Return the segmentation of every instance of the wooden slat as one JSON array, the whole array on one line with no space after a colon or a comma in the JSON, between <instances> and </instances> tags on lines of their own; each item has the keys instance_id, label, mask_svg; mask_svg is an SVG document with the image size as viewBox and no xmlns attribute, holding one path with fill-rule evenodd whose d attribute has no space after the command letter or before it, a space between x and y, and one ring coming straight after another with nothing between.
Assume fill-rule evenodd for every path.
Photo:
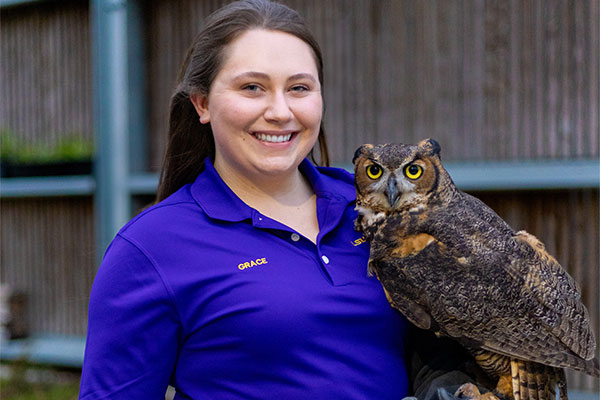
<instances>
[{"instance_id":1,"label":"wooden slat","mask_svg":"<svg viewBox=\"0 0 600 400\"><path fill-rule=\"evenodd\" d=\"M586 40L587 44L583 58L589 60L583 64L588 67L589 78L583 77L582 82L582 86L587 89L584 92L584 97L588 102L589 106L585 108L589 125L587 131L592 135L586 135L587 148L594 149L597 156L599 147L600 133L600 30L600 1L589 0L588 7L583 7L582 13L577 15L589 15L589 19L585 18L587 30L582 29L581 34Z\"/></svg>"},{"instance_id":2,"label":"wooden slat","mask_svg":"<svg viewBox=\"0 0 600 400\"><path fill-rule=\"evenodd\" d=\"M3 9L0 27L1 46L0 91L3 101L0 111L0 129L8 129L27 141L54 145L66 136L74 136L92 140L92 107L90 41L87 2L75 1L41 3L33 6Z\"/></svg>"},{"instance_id":3,"label":"wooden slat","mask_svg":"<svg viewBox=\"0 0 600 400\"><path fill-rule=\"evenodd\" d=\"M0 203L0 271L1 281L10 285L13 289L25 292L28 296L29 308L29 326L33 332L43 332L85 335L89 293L95 272L93 212L93 203L91 198L82 197L62 198L58 197L42 199L3 199Z\"/></svg>"}]
</instances>

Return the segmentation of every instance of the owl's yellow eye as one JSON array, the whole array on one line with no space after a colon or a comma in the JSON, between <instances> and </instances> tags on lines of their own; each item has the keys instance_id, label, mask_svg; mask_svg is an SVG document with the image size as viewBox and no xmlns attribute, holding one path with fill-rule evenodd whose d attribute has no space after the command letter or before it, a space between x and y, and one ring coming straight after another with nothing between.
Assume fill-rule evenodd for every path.
<instances>
[{"instance_id":1,"label":"owl's yellow eye","mask_svg":"<svg viewBox=\"0 0 600 400\"><path fill-rule=\"evenodd\" d=\"M405 175L410 179L415 180L417 179L422 175L423 171L422 167L416 164L410 164L412 165L408 165L405 169Z\"/></svg>"},{"instance_id":2,"label":"owl's yellow eye","mask_svg":"<svg viewBox=\"0 0 600 400\"><path fill-rule=\"evenodd\" d=\"M368 166L366 170L367 174L368 177L374 180L378 179L382 175L383 171L382 168L375 164L373 164Z\"/></svg>"}]
</instances>

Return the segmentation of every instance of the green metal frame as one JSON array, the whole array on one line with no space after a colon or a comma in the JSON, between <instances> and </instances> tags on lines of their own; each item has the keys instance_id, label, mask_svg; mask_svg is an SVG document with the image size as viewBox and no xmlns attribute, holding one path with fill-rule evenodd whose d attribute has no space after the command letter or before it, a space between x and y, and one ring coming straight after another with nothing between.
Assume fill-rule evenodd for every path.
<instances>
[{"instance_id":1,"label":"green metal frame","mask_svg":"<svg viewBox=\"0 0 600 400\"><path fill-rule=\"evenodd\" d=\"M96 186L95 179L91 176L65 176L61 177L42 177L20 178L8 178L0 180L0 192L1 198L38 197L67 196L79 196L94 195Z\"/></svg>"},{"instance_id":2,"label":"green metal frame","mask_svg":"<svg viewBox=\"0 0 600 400\"><path fill-rule=\"evenodd\" d=\"M447 163L446 168L459 188L466 190L480 191L562 189L600 188L600 160L532 160L497 162L481 162L475 163L463 162Z\"/></svg>"},{"instance_id":3,"label":"green metal frame","mask_svg":"<svg viewBox=\"0 0 600 400\"><path fill-rule=\"evenodd\" d=\"M146 149L144 143L146 120L146 98L143 68L143 53L142 16L138 1L128 0L92 0L90 6L92 26L94 93L94 117L97 167L95 172L96 176L96 189L95 194L96 208L97 249L105 249L116 233L127 221L131 215L131 195L129 191L129 175L132 170L141 170L145 164Z\"/></svg>"},{"instance_id":4,"label":"green metal frame","mask_svg":"<svg viewBox=\"0 0 600 400\"><path fill-rule=\"evenodd\" d=\"M56 334L35 334L23 339L15 339L3 342L0 348L0 361L21 362L25 361L36 364L47 365L71 368L82 368L86 340L84 336L79 336Z\"/></svg>"},{"instance_id":5,"label":"green metal frame","mask_svg":"<svg viewBox=\"0 0 600 400\"><path fill-rule=\"evenodd\" d=\"M596 189L600 188L600 160L553 160L537 161L527 160L522 161L488 162L448 162L444 164L458 187L463 190L476 191L537 190ZM80 176L78 177L54 177L16 178L2 179L0 186L0 194L1 198L54 196L69 195L93 195L96 191L96 182L91 176ZM154 173L134 172L127 177L125 191L130 195L154 195L158 184L158 175ZM338 165L349 171L353 169L350 164Z\"/></svg>"}]
</instances>

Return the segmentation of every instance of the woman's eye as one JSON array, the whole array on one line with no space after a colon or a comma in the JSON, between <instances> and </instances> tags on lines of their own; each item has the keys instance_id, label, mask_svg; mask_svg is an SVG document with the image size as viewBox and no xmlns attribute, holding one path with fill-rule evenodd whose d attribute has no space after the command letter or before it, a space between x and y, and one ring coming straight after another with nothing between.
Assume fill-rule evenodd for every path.
<instances>
[{"instance_id":1,"label":"woman's eye","mask_svg":"<svg viewBox=\"0 0 600 400\"><path fill-rule=\"evenodd\" d=\"M247 84L242 87L243 90L252 92L256 92L260 90L260 88L258 85L254 84Z\"/></svg>"},{"instance_id":2,"label":"woman's eye","mask_svg":"<svg viewBox=\"0 0 600 400\"><path fill-rule=\"evenodd\" d=\"M291 90L295 92L304 92L309 90L309 88L307 86L303 85L296 85L292 87Z\"/></svg>"}]
</instances>

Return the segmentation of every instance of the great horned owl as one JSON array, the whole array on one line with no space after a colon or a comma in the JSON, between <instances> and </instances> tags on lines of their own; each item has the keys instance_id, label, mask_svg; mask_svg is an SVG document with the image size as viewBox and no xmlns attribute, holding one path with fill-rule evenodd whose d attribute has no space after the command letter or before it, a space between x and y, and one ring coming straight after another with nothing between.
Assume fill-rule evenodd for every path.
<instances>
[{"instance_id":1,"label":"great horned owl","mask_svg":"<svg viewBox=\"0 0 600 400\"><path fill-rule=\"evenodd\" d=\"M454 338L471 351L478 363L488 374L498 379L496 394L515 399L554 399L556 386L560 389L560 399L567 399L564 368L568 367L596 376L600 375L598 360L593 358L596 345L585 306L581 302L579 290L574 280L544 248L543 244L532 235L524 231L516 232L480 200L457 189L440 160L440 145L428 138L417 145L390 144L361 146L354 155L355 177L358 216L355 227L372 243L368 269L378 277L390 303L418 327L435 331L437 335ZM490 393L485 395L469 394L481 398L496 398Z\"/></svg>"}]
</instances>

